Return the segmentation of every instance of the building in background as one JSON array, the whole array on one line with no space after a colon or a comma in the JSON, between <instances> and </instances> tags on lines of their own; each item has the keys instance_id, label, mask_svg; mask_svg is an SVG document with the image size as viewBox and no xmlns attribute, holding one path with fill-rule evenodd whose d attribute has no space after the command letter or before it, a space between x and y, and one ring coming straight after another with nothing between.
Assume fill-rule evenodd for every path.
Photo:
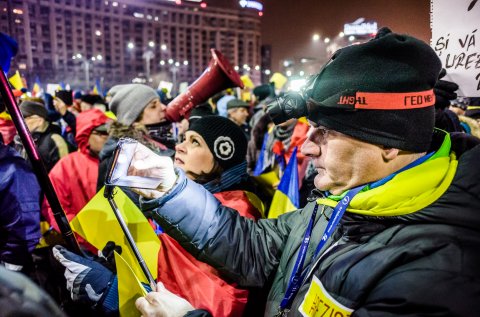
<instances>
[{"instance_id":1,"label":"building in background","mask_svg":"<svg viewBox=\"0 0 480 317\"><path fill-rule=\"evenodd\" d=\"M20 49L11 69L18 69L31 86L37 75L42 83L68 83L73 88L91 89L96 82L100 81L102 87L109 87L115 84L136 81L148 81L155 89L160 81L181 82L192 82L203 72L211 58L210 48L217 48L239 70L257 71L260 78L261 65L266 63L261 58L261 14L256 10L237 6L233 9L210 6L205 2L195 1L141 0L4 0L0 2L0 29L17 39Z\"/></svg>"},{"instance_id":2,"label":"building in background","mask_svg":"<svg viewBox=\"0 0 480 317\"><path fill-rule=\"evenodd\" d=\"M376 34L378 30L378 25L376 21L367 21L361 17L353 22L344 24L343 30L333 37L326 37L319 34L313 34L311 43L308 47L304 47L303 53L308 53L308 55L293 56L282 61L282 72L288 77L290 82L296 87L294 89L302 87L308 77L317 73L322 67L331 57L337 50L347 46L359 44L367 41L373 38Z\"/></svg>"}]
</instances>

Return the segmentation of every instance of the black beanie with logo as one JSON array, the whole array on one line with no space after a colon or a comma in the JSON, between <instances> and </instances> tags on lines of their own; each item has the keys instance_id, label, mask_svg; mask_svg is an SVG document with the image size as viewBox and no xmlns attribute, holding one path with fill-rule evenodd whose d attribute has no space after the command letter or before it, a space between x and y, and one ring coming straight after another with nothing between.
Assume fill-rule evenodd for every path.
<instances>
[{"instance_id":1,"label":"black beanie with logo","mask_svg":"<svg viewBox=\"0 0 480 317\"><path fill-rule=\"evenodd\" d=\"M189 128L189 131L193 131L202 136L214 157L214 158L224 170L231 168L245 161L246 160L247 144L247 140L242 129L233 122L227 118L215 115L212 115L203 117L192 122Z\"/></svg>"},{"instance_id":2,"label":"black beanie with logo","mask_svg":"<svg viewBox=\"0 0 480 317\"><path fill-rule=\"evenodd\" d=\"M433 89L441 70L441 62L432 48L422 41L410 36L392 33L388 28L381 28L374 39L362 44L348 46L337 51L312 82L306 91L308 119L318 124L367 142L414 152L423 152L429 149L434 126L435 98Z\"/></svg>"}]
</instances>

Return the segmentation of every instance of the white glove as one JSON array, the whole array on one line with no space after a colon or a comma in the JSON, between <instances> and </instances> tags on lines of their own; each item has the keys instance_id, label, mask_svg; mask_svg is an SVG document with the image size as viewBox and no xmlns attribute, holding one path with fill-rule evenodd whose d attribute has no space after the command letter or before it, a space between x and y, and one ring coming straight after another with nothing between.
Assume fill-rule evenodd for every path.
<instances>
[{"instance_id":1,"label":"white glove","mask_svg":"<svg viewBox=\"0 0 480 317\"><path fill-rule=\"evenodd\" d=\"M195 309L188 301L170 292L164 286L160 281L157 285L157 291L148 293L145 297L138 298L135 303L137 308L141 313L143 317L180 317L185 315L186 313Z\"/></svg>"}]
</instances>

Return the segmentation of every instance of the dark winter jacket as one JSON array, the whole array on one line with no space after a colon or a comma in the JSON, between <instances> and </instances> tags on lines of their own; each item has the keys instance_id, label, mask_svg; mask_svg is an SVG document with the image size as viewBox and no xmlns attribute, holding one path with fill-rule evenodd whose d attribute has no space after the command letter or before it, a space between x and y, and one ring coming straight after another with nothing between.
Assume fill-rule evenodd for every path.
<instances>
[{"instance_id":1,"label":"dark winter jacket","mask_svg":"<svg viewBox=\"0 0 480 317\"><path fill-rule=\"evenodd\" d=\"M41 189L34 174L24 159L12 148L0 143L0 261L18 265L24 265L29 262L30 254L34 249L40 238L40 215Z\"/></svg>"},{"instance_id":2,"label":"dark winter jacket","mask_svg":"<svg viewBox=\"0 0 480 317\"><path fill-rule=\"evenodd\" d=\"M48 173L60 159L68 155L72 148L61 135L60 127L49 123L47 123L37 131L32 132L32 137L38 149L41 158ZM26 160L27 156L20 139L18 135L15 138L15 147Z\"/></svg>"},{"instance_id":3,"label":"dark winter jacket","mask_svg":"<svg viewBox=\"0 0 480 317\"><path fill-rule=\"evenodd\" d=\"M277 313L279 304L283 297L308 223L315 205L319 205L307 254L306 265L312 263L312 272L294 298L292 308L287 315L294 316L308 316L318 313L331 316L470 316L480 310L480 256L478 249L480 242L480 169L478 162L480 146L467 149L460 146L480 142L460 142L451 146L446 137L441 147L435 141L436 154L426 162L400 173L383 185L356 195L333 234L321 251L318 259L311 258L337 203L334 199L320 199L310 203L303 209L283 215L277 219L251 221L222 206L200 186L185 179L181 174L176 186L166 195L158 199L141 202L144 210L153 211L156 219L165 230L197 258L210 264L243 287L271 285L265 315L272 316ZM456 149L458 160L450 149Z\"/></svg>"}]
</instances>

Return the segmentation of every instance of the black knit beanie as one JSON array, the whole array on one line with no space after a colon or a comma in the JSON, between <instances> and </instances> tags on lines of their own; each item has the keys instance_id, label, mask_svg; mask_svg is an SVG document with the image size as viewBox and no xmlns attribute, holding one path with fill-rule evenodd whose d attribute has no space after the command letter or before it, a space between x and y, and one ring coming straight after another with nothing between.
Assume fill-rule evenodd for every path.
<instances>
[{"instance_id":1,"label":"black knit beanie","mask_svg":"<svg viewBox=\"0 0 480 317\"><path fill-rule=\"evenodd\" d=\"M190 113L188 120L189 120L190 124L194 121L199 119L205 116L209 116L214 115L211 106L207 103L209 102L205 102L193 108Z\"/></svg>"},{"instance_id":2,"label":"black knit beanie","mask_svg":"<svg viewBox=\"0 0 480 317\"><path fill-rule=\"evenodd\" d=\"M428 150L433 132L435 96L433 90L441 69L441 62L431 47L427 44L411 36L392 33L388 28L382 28L374 39L368 42L343 48L337 51L314 80L311 87L307 87L307 96L308 118L318 124L367 142L414 152L422 152Z\"/></svg>"},{"instance_id":3,"label":"black knit beanie","mask_svg":"<svg viewBox=\"0 0 480 317\"><path fill-rule=\"evenodd\" d=\"M224 170L226 170L239 164L246 160L247 145L247 141L242 129L229 119L215 115L203 117L191 123L189 130L196 132L202 136L209 148L215 159Z\"/></svg>"}]
</instances>

